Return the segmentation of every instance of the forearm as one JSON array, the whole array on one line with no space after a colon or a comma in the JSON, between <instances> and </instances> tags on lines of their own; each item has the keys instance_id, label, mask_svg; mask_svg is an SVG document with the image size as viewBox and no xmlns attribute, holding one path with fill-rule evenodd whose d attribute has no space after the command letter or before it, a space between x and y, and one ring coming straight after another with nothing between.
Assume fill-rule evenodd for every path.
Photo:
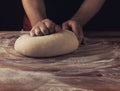
<instances>
[{"instance_id":1,"label":"forearm","mask_svg":"<svg viewBox=\"0 0 120 91\"><path fill-rule=\"evenodd\" d=\"M95 14L99 11L103 4L104 4L105 0L84 0L83 4L81 6L77 12L72 18L73 19L77 19L81 24L81 26L84 26Z\"/></svg>"},{"instance_id":2,"label":"forearm","mask_svg":"<svg viewBox=\"0 0 120 91\"><path fill-rule=\"evenodd\" d=\"M46 11L45 7L44 0L22 0L23 6L28 17L30 21L32 26L34 26L37 22L42 20L46 18Z\"/></svg>"}]
</instances>

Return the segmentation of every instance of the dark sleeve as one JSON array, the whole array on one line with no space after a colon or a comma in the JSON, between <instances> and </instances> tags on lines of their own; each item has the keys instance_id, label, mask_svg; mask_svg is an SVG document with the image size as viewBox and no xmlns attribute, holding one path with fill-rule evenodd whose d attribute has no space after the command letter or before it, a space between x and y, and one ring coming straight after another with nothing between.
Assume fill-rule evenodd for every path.
<instances>
[{"instance_id":1,"label":"dark sleeve","mask_svg":"<svg viewBox=\"0 0 120 91\"><path fill-rule=\"evenodd\" d=\"M55 22L59 24L60 24L65 21L71 18L76 12L84 0L45 0L46 8L47 10L47 14L48 18L49 18Z\"/></svg>"}]
</instances>

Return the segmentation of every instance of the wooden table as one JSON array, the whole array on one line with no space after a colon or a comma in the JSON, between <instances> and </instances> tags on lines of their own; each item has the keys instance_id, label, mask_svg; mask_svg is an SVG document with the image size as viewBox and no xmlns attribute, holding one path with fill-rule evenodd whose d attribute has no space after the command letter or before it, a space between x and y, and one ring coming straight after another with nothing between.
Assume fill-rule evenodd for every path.
<instances>
[{"instance_id":1,"label":"wooden table","mask_svg":"<svg viewBox=\"0 0 120 91\"><path fill-rule=\"evenodd\" d=\"M14 47L13 47L15 40L23 33L21 32L13 31L7 32L3 31L5 32L0 32L0 91L120 91L120 45L119 47L120 42L118 38L117 37L117 41L112 41L113 38L109 39L109 41L103 38L88 38L87 40L87 44L85 45L81 45L79 49L74 52L73 53L61 56L49 58L31 58L25 57L15 52Z\"/></svg>"}]
</instances>

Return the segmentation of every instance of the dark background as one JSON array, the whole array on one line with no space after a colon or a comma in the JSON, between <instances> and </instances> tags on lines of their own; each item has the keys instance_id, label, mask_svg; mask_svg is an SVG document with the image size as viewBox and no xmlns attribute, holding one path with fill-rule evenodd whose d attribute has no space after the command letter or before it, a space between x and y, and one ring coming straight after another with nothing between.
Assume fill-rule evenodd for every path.
<instances>
[{"instance_id":1,"label":"dark background","mask_svg":"<svg viewBox=\"0 0 120 91\"><path fill-rule=\"evenodd\" d=\"M21 0L1 0L0 3L0 30L20 30L22 27L23 20L23 16L24 12L22 7Z\"/></svg>"},{"instance_id":2,"label":"dark background","mask_svg":"<svg viewBox=\"0 0 120 91\"><path fill-rule=\"evenodd\" d=\"M98 14L89 22L88 23L85 27L85 29L90 30L95 30L99 31L97 30L106 31L120 31L120 0L106 0L106 2Z\"/></svg>"},{"instance_id":3,"label":"dark background","mask_svg":"<svg viewBox=\"0 0 120 91\"><path fill-rule=\"evenodd\" d=\"M120 0L106 0L106 2L103 7L100 11L92 20L87 23L89 24L86 24L85 29L85 30L100 31L119 31L120 29L120 9L119 11L120 7ZM0 3L0 30L20 30L22 27L23 21L24 11L22 7L21 0L1 0Z\"/></svg>"}]
</instances>

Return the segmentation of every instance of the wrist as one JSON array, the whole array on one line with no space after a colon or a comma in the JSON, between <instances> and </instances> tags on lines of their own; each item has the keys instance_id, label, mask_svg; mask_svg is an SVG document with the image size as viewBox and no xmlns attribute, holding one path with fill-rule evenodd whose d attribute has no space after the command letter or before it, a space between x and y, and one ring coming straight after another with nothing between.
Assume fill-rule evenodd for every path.
<instances>
[{"instance_id":1,"label":"wrist","mask_svg":"<svg viewBox=\"0 0 120 91\"><path fill-rule=\"evenodd\" d=\"M39 22L43 21L43 20L47 18L43 17L37 17L39 18L34 18L30 21L33 28L33 26L34 26Z\"/></svg>"},{"instance_id":2,"label":"wrist","mask_svg":"<svg viewBox=\"0 0 120 91\"><path fill-rule=\"evenodd\" d=\"M76 21L78 23L80 23L78 24L82 27L85 25L81 22L80 18L76 17L72 17L71 20Z\"/></svg>"}]
</instances>

